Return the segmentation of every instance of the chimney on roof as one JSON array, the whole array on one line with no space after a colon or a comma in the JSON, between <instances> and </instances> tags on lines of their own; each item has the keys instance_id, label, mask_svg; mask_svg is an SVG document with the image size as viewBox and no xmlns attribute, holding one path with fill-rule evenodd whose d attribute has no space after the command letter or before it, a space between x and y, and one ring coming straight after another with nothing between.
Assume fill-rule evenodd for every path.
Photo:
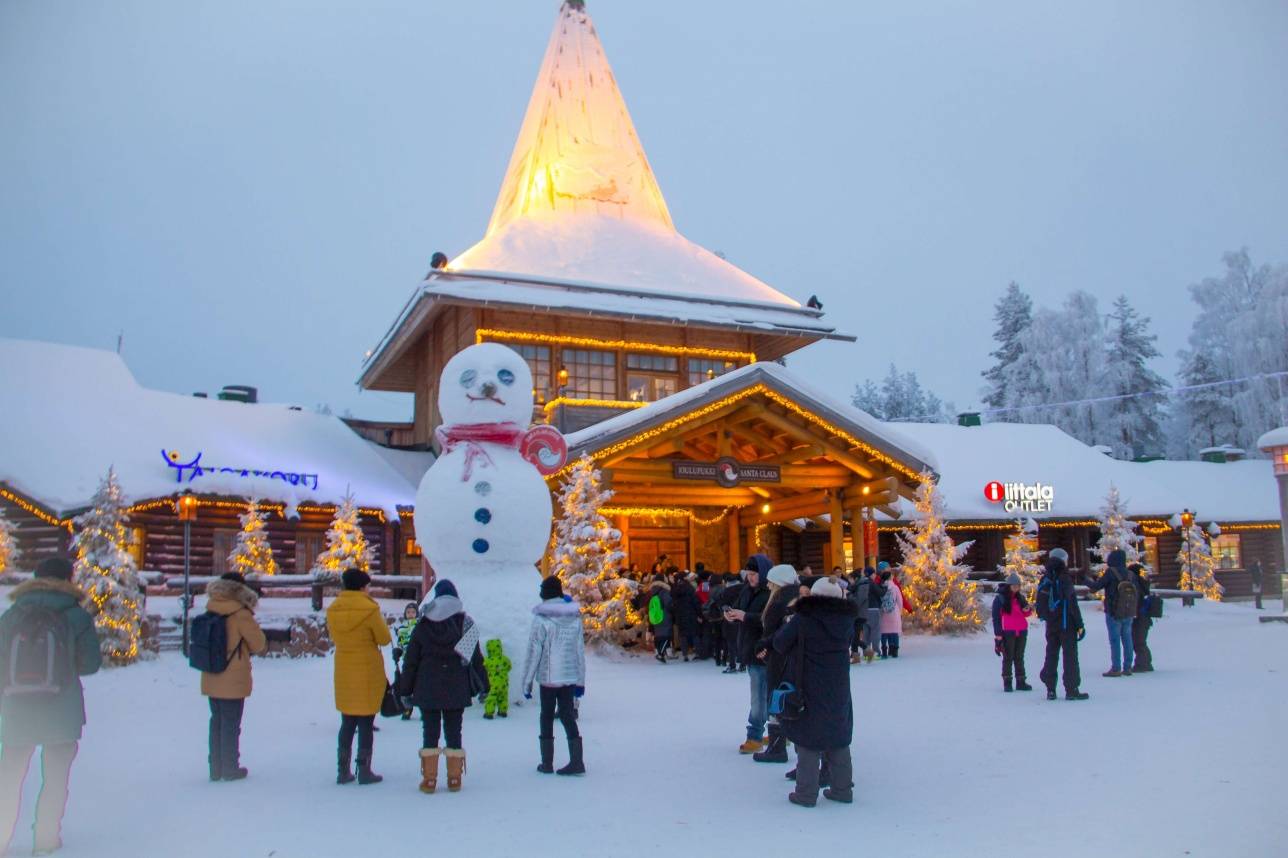
<instances>
[{"instance_id":1,"label":"chimney on roof","mask_svg":"<svg viewBox=\"0 0 1288 858\"><path fill-rule=\"evenodd\" d=\"M218 400L241 402L251 404L257 403L258 399L258 392L256 387L245 385L225 385L217 395Z\"/></svg>"},{"instance_id":2,"label":"chimney on roof","mask_svg":"<svg viewBox=\"0 0 1288 858\"><path fill-rule=\"evenodd\" d=\"M1205 448L1199 451L1200 459L1205 462L1220 463L1236 462L1246 457L1246 451L1230 444L1225 444L1217 446Z\"/></svg>"},{"instance_id":3,"label":"chimney on roof","mask_svg":"<svg viewBox=\"0 0 1288 858\"><path fill-rule=\"evenodd\" d=\"M959 426L966 427L976 427L982 424L980 412L964 412L957 415L957 422Z\"/></svg>"}]
</instances>

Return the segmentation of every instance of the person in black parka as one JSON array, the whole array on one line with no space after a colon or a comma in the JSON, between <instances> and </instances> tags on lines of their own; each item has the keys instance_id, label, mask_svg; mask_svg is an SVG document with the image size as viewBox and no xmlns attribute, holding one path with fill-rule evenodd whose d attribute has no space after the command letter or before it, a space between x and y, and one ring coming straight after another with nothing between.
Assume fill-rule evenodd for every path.
<instances>
[{"instance_id":1,"label":"person in black parka","mask_svg":"<svg viewBox=\"0 0 1288 858\"><path fill-rule=\"evenodd\" d=\"M842 589L829 579L820 579L811 589L811 595L796 602L794 616L774 635L773 648L786 657L788 677L795 674L795 682L802 690L805 703L804 713L800 718L782 721L783 732L796 746L798 758L796 785L788 797L791 803L812 808L817 801L821 763L826 762L830 770L831 786L823 792L826 798L845 803L853 801L852 761L849 748L853 734L853 711L850 683L849 649L857 612L856 606L844 598Z\"/></svg>"},{"instance_id":2,"label":"person in black parka","mask_svg":"<svg viewBox=\"0 0 1288 858\"><path fill-rule=\"evenodd\" d=\"M666 663L666 654L671 644L674 628L673 602L671 588L663 574L655 574L652 578L645 604L644 612L649 621L650 629L653 636L655 649L655 659L662 663ZM653 624L650 616L655 598L661 612L661 621Z\"/></svg>"},{"instance_id":3,"label":"person in black parka","mask_svg":"<svg viewBox=\"0 0 1288 858\"><path fill-rule=\"evenodd\" d=\"M1086 634L1072 579L1067 567L1068 553L1060 547L1049 551L1042 579L1035 594L1035 604L1039 617L1045 621L1046 649L1044 663L1040 676L1047 690L1047 699L1056 700L1057 667L1063 656L1063 681L1067 700L1087 700L1090 695L1080 690L1080 669L1078 655L1078 643Z\"/></svg>"},{"instance_id":4,"label":"person in black parka","mask_svg":"<svg viewBox=\"0 0 1288 858\"><path fill-rule=\"evenodd\" d=\"M672 609L675 624L679 634L679 642L683 661L687 662L697 644L699 629L699 613L701 609L696 590L686 576L677 573L671 588Z\"/></svg>"},{"instance_id":5,"label":"person in black parka","mask_svg":"<svg viewBox=\"0 0 1288 858\"><path fill-rule=\"evenodd\" d=\"M740 597L745 584L738 575L731 572L723 576L723 586L719 595L713 598L714 614L718 618L721 625L721 640L725 655L726 666L722 673L735 673L739 671L738 626L737 622L724 616L725 609L734 607Z\"/></svg>"},{"instance_id":6,"label":"person in black parka","mask_svg":"<svg viewBox=\"0 0 1288 858\"><path fill-rule=\"evenodd\" d=\"M1145 567L1139 563L1133 563L1128 567L1140 595L1137 612L1132 627L1132 643L1134 655L1134 673L1153 672L1152 653L1148 645L1148 634L1153 622L1149 612L1151 600L1150 588L1150 584L1145 574Z\"/></svg>"},{"instance_id":7,"label":"person in black parka","mask_svg":"<svg viewBox=\"0 0 1288 858\"><path fill-rule=\"evenodd\" d=\"M479 645L479 629L465 612L453 583L444 579L435 586L435 597L421 608L421 615L404 655L399 690L405 704L413 703L421 709L423 741L420 753L422 770L421 791L433 792L436 786L439 754L447 758L449 791L458 790L466 761L462 741L463 712L471 703L476 692L482 698L488 691L487 672ZM440 731L446 733L446 750L439 750Z\"/></svg>"}]
</instances>

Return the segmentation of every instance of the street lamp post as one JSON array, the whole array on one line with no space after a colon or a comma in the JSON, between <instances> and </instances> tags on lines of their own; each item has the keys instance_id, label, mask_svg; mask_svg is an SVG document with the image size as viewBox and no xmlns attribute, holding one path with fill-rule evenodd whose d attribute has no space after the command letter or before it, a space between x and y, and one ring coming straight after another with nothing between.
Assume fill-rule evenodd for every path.
<instances>
[{"instance_id":1,"label":"street lamp post","mask_svg":"<svg viewBox=\"0 0 1288 858\"><path fill-rule=\"evenodd\" d=\"M565 420L566 402L563 401L565 397L566 390L569 380L569 373L566 367L561 366L557 373L558 393L559 402L557 422L557 427L561 434L566 433Z\"/></svg>"},{"instance_id":2,"label":"street lamp post","mask_svg":"<svg viewBox=\"0 0 1288 858\"><path fill-rule=\"evenodd\" d=\"M1285 570L1281 577L1281 595L1283 599L1284 611L1280 617L1261 617L1262 621L1276 620L1281 621L1288 621L1288 585L1288 555L1288 425L1266 432L1258 441L1258 447L1270 456L1279 491L1279 502L1281 519L1280 526L1284 563L1280 566Z\"/></svg>"},{"instance_id":3,"label":"street lamp post","mask_svg":"<svg viewBox=\"0 0 1288 858\"><path fill-rule=\"evenodd\" d=\"M182 652L185 658L189 656L190 630L189 618L192 601L190 582L190 558L191 526L197 515L198 500L190 491L186 491L176 500L176 511L184 526L183 557L184 581L182 600L183 617L182 630Z\"/></svg>"},{"instance_id":4,"label":"street lamp post","mask_svg":"<svg viewBox=\"0 0 1288 858\"><path fill-rule=\"evenodd\" d=\"M1186 556L1186 568L1192 570L1192 546L1190 536L1190 530L1196 515L1188 509L1184 509L1181 513L1175 514L1168 520L1171 526L1180 530L1183 541L1183 549ZM1182 597L1182 606L1191 607L1195 604L1194 597ZM1187 590L1193 591L1193 576L1192 572Z\"/></svg>"}]
</instances>

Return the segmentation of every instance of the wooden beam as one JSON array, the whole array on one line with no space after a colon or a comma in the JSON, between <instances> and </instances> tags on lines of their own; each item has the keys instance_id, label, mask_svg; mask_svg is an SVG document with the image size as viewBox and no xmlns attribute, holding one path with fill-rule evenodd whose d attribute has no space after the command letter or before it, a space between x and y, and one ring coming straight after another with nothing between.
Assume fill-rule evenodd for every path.
<instances>
[{"instance_id":1,"label":"wooden beam","mask_svg":"<svg viewBox=\"0 0 1288 858\"><path fill-rule=\"evenodd\" d=\"M623 485L619 483L614 488L616 494L612 502L615 505L626 502L622 498L650 498L655 502L662 501L669 505L698 505L717 506L744 505L759 502L756 496L746 488L725 489L713 486L709 488L698 487L632 485Z\"/></svg>"},{"instance_id":2,"label":"wooden beam","mask_svg":"<svg viewBox=\"0 0 1288 858\"><path fill-rule=\"evenodd\" d=\"M829 498L830 529L831 547L831 561L828 566L825 574L830 574L832 569L840 565L844 572L845 560L843 545L844 535L844 514L841 499L839 492L832 492Z\"/></svg>"},{"instance_id":3,"label":"wooden beam","mask_svg":"<svg viewBox=\"0 0 1288 858\"><path fill-rule=\"evenodd\" d=\"M808 429L793 423L785 417L767 409L760 417L766 422L803 441L821 446L824 451L823 455L830 456L848 467L866 479L871 479L877 475L871 464L862 461L840 446L820 437Z\"/></svg>"},{"instance_id":4,"label":"wooden beam","mask_svg":"<svg viewBox=\"0 0 1288 858\"><path fill-rule=\"evenodd\" d=\"M824 455L824 451L820 444L808 443L801 446L797 446L783 452L757 460L755 464L789 464Z\"/></svg>"},{"instance_id":5,"label":"wooden beam","mask_svg":"<svg viewBox=\"0 0 1288 858\"><path fill-rule=\"evenodd\" d=\"M866 567L865 536L865 511L861 508L854 511L851 517L851 535L853 547L854 569L861 570Z\"/></svg>"},{"instance_id":6,"label":"wooden beam","mask_svg":"<svg viewBox=\"0 0 1288 858\"><path fill-rule=\"evenodd\" d=\"M742 561L741 556L739 515L730 514L727 519L728 559L729 563L727 571L736 573L740 569Z\"/></svg>"},{"instance_id":7,"label":"wooden beam","mask_svg":"<svg viewBox=\"0 0 1288 858\"><path fill-rule=\"evenodd\" d=\"M740 402L733 402L704 416L700 425L680 430L681 433L692 431L711 431L711 424L716 422L747 407ZM617 462L637 454L641 451L650 449L660 444L657 436L639 440L620 451L612 457L605 461L605 465Z\"/></svg>"}]
</instances>

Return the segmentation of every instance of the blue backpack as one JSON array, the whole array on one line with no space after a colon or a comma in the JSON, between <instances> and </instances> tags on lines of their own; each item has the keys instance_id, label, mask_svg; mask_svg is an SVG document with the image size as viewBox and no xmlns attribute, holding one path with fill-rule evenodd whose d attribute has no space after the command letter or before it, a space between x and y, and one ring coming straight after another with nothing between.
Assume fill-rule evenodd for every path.
<instances>
[{"instance_id":1,"label":"blue backpack","mask_svg":"<svg viewBox=\"0 0 1288 858\"><path fill-rule=\"evenodd\" d=\"M227 618L223 615L208 611L192 620L190 632L189 651L189 665L193 668L206 673L222 673L227 669L229 662L227 624Z\"/></svg>"},{"instance_id":2,"label":"blue backpack","mask_svg":"<svg viewBox=\"0 0 1288 858\"><path fill-rule=\"evenodd\" d=\"M1050 622L1059 618L1059 613L1063 606L1063 599L1060 593L1060 580L1047 576L1039 583L1035 600L1035 605L1039 620Z\"/></svg>"}]
</instances>

